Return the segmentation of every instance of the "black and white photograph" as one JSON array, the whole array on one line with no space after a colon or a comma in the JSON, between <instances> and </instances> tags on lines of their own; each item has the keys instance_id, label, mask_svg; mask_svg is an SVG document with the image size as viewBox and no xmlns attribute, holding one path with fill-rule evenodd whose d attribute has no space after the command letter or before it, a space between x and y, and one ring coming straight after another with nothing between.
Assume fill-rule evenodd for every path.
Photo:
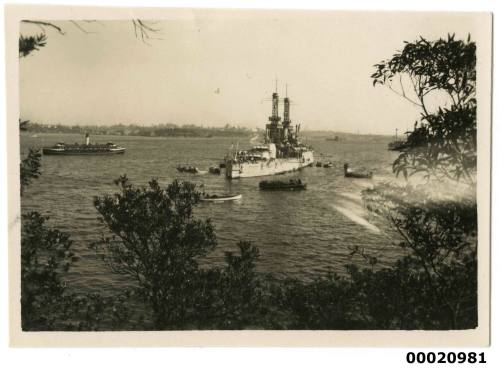
<instances>
[{"instance_id":1,"label":"black and white photograph","mask_svg":"<svg viewBox=\"0 0 500 371\"><path fill-rule=\"evenodd\" d=\"M227 334L276 333L299 337L302 330L322 334L325 345L337 338L328 331L369 334L383 331L389 341L427 332L435 345L448 346L445 335L468 336L467 344L488 344L489 306L491 14L463 12L350 12L313 10L165 9L150 12L109 10L104 18L102 10L48 14L35 11L16 11L15 62L12 72L17 94L11 96L9 151L9 192L19 198L10 209L9 232L20 246L11 248L11 276L18 280L11 293L11 326L19 336L58 333L142 333L211 334L215 329Z\"/></svg>"}]
</instances>

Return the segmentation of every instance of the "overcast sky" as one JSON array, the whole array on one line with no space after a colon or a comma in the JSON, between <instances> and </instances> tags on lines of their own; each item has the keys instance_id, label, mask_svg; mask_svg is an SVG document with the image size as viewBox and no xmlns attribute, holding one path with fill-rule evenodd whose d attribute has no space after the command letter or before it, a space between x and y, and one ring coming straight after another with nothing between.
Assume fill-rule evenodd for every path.
<instances>
[{"instance_id":1,"label":"overcast sky","mask_svg":"<svg viewBox=\"0 0 500 371\"><path fill-rule=\"evenodd\" d=\"M349 132L392 134L397 127L402 131L411 127L419 114L415 106L383 87L373 87L371 77L374 65L402 48L404 40L413 41L420 35L433 40L453 32L462 39L479 31L478 19L466 13L349 13L288 11L284 12L254 11L196 11L189 17L158 21L154 26L160 29L159 40L150 40L149 45L136 38L131 21L104 21L97 24L85 24L86 34L69 22L55 22L65 30L65 36L47 29L48 41L47 46L20 60L21 118L46 123L105 125L134 123L146 125L165 123L222 126L226 124L263 128L270 113L270 98L277 76L279 93L284 96L286 82L292 103L292 123L301 123L304 129L331 130ZM28 35L41 32L36 26L23 24L21 34Z\"/></svg>"}]
</instances>

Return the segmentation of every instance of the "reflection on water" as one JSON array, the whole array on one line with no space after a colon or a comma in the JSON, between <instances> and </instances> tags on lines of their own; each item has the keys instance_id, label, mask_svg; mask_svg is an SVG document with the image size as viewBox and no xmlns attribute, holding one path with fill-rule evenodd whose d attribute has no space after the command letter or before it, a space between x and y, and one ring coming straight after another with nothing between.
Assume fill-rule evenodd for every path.
<instances>
[{"instance_id":1,"label":"reflection on water","mask_svg":"<svg viewBox=\"0 0 500 371\"><path fill-rule=\"evenodd\" d=\"M338 205L333 205L334 208L352 221L359 225L364 227L369 231L379 234L380 233L380 229L371 223L361 216L359 211L356 211L358 205L354 205L351 203L349 203L349 207L346 207Z\"/></svg>"},{"instance_id":2,"label":"reflection on water","mask_svg":"<svg viewBox=\"0 0 500 371\"><path fill-rule=\"evenodd\" d=\"M385 227L382 220L368 214L362 204L361 191L377 182L393 178L391 167L395 154L386 150L386 143L326 141L322 139L310 140L320 161L333 161L334 168L311 167L296 173L275 177L283 179L298 177L308 184L307 190L299 192L267 192L258 190L258 182L263 178L250 178L232 181L216 175L195 175L177 172L175 168L178 164L192 164L202 169L217 165L232 143L239 142L240 149L250 145L251 138L205 138L201 139L126 137L101 136L94 138L100 142L112 141L128 148L124 155L107 157L45 156L42 161L42 175L27 191L22 201L23 212L35 209L50 217L50 224L71 234L76 252L81 258L70 272L69 279L75 287L108 291L128 284L127 279L113 274L87 247L90 242L98 238L103 229L92 203L93 197L117 191L113 180L125 173L135 185L146 185L148 180L155 177L164 184L176 178L202 184L208 193L226 192L243 194L242 200L237 202L211 203L201 204L195 209L197 216L211 218L216 228L219 247L205 259L204 264L222 264L225 250L236 251L239 239L252 240L261 252L257 269L262 272L305 279L330 271L343 272L345 264L351 262L348 247L360 246L384 264L394 259L401 252L394 246L393 237ZM82 139L79 135L40 134L36 137L22 135L21 146L23 154L30 147L40 147L60 141L71 143ZM353 168L363 167L373 171L375 175L372 180L343 178L343 162L349 162Z\"/></svg>"}]
</instances>

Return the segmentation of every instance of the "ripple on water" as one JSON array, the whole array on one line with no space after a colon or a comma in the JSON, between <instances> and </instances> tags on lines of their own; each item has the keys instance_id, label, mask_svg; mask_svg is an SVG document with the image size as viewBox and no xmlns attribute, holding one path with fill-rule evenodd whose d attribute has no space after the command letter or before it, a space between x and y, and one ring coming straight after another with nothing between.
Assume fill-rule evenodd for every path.
<instances>
[{"instance_id":1,"label":"ripple on water","mask_svg":"<svg viewBox=\"0 0 500 371\"><path fill-rule=\"evenodd\" d=\"M152 178L157 178L163 185L175 179L186 180L204 185L207 192L234 192L243 194L241 202L210 204L201 204L195 210L196 217L211 218L216 228L218 248L202 260L202 264L223 265L225 251L237 251L237 242L242 239L250 240L259 248L261 256L256 266L259 272L309 280L318 275L332 271L340 273L345 272L345 265L354 261L362 262L358 257L351 258L349 248L360 246L376 255L384 265L393 260L402 253L392 242L394 236L385 230L382 223L374 223L363 208L360 192L380 179L391 179L390 165L395 155L387 150L384 143L350 143L319 140L311 142L317 153L324 153L323 160L333 161L334 167L329 169L312 167L292 174L276 176L280 179L300 178L309 185L304 192L259 192L258 184L262 177L228 181L224 176L179 174L174 167L181 163L189 163L204 169L217 165L235 138L212 138L208 139L117 137L100 136L98 142L113 141L126 147L127 151L123 156L107 157L68 157L62 158L46 156L42 159L43 174L22 198L23 212L35 209L51 217L50 224L71 234L76 252L80 258L68 275L68 281L78 288L113 292L130 284L127 278L111 273L108 267L88 249L89 244L100 236L103 229L97 219L98 215L93 205L93 197L117 191L112 181L125 173L134 184L144 186ZM21 148L24 154L29 147L47 145L62 140L69 143L80 140L79 135L55 135L43 134L36 138L21 136ZM375 172L374 180L360 180L343 178L343 162L349 162L353 168L365 167ZM240 148L250 145L245 140L240 138Z\"/></svg>"}]
</instances>

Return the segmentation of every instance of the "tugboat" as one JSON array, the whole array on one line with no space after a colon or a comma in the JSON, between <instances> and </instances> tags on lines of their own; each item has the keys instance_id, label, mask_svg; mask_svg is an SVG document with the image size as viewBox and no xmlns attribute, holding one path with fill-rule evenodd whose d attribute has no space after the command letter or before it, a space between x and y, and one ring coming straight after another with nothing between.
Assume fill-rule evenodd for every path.
<instances>
[{"instance_id":1,"label":"tugboat","mask_svg":"<svg viewBox=\"0 0 500 371\"><path fill-rule=\"evenodd\" d=\"M290 178L289 182L277 180L271 181L264 180L259 183L259 188L262 190L289 190L293 191L298 190L304 190L307 188L307 184L302 182L300 179L295 180Z\"/></svg>"},{"instance_id":2,"label":"tugboat","mask_svg":"<svg viewBox=\"0 0 500 371\"><path fill-rule=\"evenodd\" d=\"M288 97L284 98L284 116L282 121L278 114L279 97L277 92L272 94L272 113L266 126L265 139L263 143L247 150L236 150L235 152L226 156L225 166L226 177L230 179L274 175L298 170L305 167L314 165L314 157L312 148L300 142L299 138L300 124L292 128L290 117L290 101Z\"/></svg>"},{"instance_id":3,"label":"tugboat","mask_svg":"<svg viewBox=\"0 0 500 371\"><path fill-rule=\"evenodd\" d=\"M51 147L46 147L42 148L42 153L45 155L104 155L123 154L127 148L119 147L113 143L109 142L105 144L91 144L89 135L90 134L86 133L86 144L80 144L77 143L73 144L66 144L62 142L57 143Z\"/></svg>"},{"instance_id":4,"label":"tugboat","mask_svg":"<svg viewBox=\"0 0 500 371\"><path fill-rule=\"evenodd\" d=\"M351 169L348 163L345 163L344 166L344 175L345 177L356 178L367 178L369 179L373 177L373 173L370 171L371 172L364 171L366 172L356 172Z\"/></svg>"}]
</instances>

